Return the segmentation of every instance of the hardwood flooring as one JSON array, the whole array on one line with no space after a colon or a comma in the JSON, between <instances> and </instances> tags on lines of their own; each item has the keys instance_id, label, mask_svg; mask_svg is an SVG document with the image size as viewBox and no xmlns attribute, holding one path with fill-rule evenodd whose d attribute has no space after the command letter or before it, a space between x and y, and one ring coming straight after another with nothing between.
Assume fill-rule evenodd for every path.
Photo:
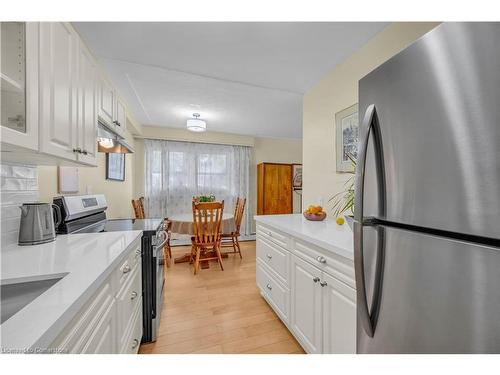
<instances>
[{"instance_id":1,"label":"hardwood flooring","mask_svg":"<svg viewBox=\"0 0 500 375\"><path fill-rule=\"evenodd\" d=\"M227 354L232 353L269 354L305 353L301 347L259 293L255 280L256 257L255 252L255 241L241 242L242 257L231 255L224 260L224 271L220 270L217 262L210 262L210 269L201 269L197 276L193 275L193 267L187 263L174 264L166 270L165 295L158 338L156 342L142 345L139 353L168 354L194 353L199 354ZM174 258L188 251L189 247L175 247L171 249Z\"/></svg>"}]
</instances>

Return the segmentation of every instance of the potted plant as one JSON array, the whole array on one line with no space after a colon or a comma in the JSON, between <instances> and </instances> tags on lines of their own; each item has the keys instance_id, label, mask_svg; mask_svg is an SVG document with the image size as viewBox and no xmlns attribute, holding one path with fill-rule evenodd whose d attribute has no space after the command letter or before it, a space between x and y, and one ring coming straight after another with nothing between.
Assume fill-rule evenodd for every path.
<instances>
[{"instance_id":1,"label":"potted plant","mask_svg":"<svg viewBox=\"0 0 500 375\"><path fill-rule=\"evenodd\" d=\"M332 203L332 210L335 217L338 218L344 215L350 227L352 227L353 216L354 214L355 192L355 175L356 161L353 157L349 154L347 155L351 162L353 166L353 171L347 172L352 175L348 179L344 184L344 189L340 192L336 194L328 201Z\"/></svg>"},{"instance_id":2,"label":"potted plant","mask_svg":"<svg viewBox=\"0 0 500 375\"><path fill-rule=\"evenodd\" d=\"M193 199L194 202L198 203L215 202L216 197L212 194L210 195L204 195L194 196Z\"/></svg>"}]
</instances>

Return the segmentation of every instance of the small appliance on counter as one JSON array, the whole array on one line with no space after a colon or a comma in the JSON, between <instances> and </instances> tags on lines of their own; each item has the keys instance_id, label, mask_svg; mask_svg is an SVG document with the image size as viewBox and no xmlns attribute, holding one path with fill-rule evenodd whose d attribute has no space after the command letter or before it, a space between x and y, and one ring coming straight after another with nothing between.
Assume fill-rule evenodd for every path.
<instances>
[{"instance_id":1,"label":"small appliance on counter","mask_svg":"<svg viewBox=\"0 0 500 375\"><path fill-rule=\"evenodd\" d=\"M60 209L63 218L57 229L57 234L75 234L119 231L142 230L143 232L141 243L142 261L143 317L143 333L142 342L148 342L155 341L159 327L163 297L164 278L163 265L163 242L167 237L163 225L163 219L117 219L111 220L106 218L107 201L104 195L100 194L92 195L70 196L55 197L53 201Z\"/></svg>"},{"instance_id":2,"label":"small appliance on counter","mask_svg":"<svg viewBox=\"0 0 500 375\"><path fill-rule=\"evenodd\" d=\"M56 237L56 227L60 225L62 220L61 212L58 206L48 203L23 203L20 207L21 213L18 244L22 246L41 244L54 241ZM54 219L54 211L56 215Z\"/></svg>"}]
</instances>

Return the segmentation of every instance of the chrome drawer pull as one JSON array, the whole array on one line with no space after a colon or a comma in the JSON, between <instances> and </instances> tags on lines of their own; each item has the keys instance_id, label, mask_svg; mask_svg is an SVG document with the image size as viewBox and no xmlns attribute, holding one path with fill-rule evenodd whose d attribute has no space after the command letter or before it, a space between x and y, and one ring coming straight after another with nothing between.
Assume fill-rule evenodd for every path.
<instances>
[{"instance_id":1,"label":"chrome drawer pull","mask_svg":"<svg viewBox=\"0 0 500 375\"><path fill-rule=\"evenodd\" d=\"M132 345L132 349L134 349L138 346L139 342L137 339L134 339Z\"/></svg>"},{"instance_id":2,"label":"chrome drawer pull","mask_svg":"<svg viewBox=\"0 0 500 375\"><path fill-rule=\"evenodd\" d=\"M316 283L320 281L320 278L318 277L314 277L313 279L314 283Z\"/></svg>"},{"instance_id":3,"label":"chrome drawer pull","mask_svg":"<svg viewBox=\"0 0 500 375\"><path fill-rule=\"evenodd\" d=\"M327 261L324 257L320 256L319 256L315 259L320 263L325 264Z\"/></svg>"},{"instance_id":4,"label":"chrome drawer pull","mask_svg":"<svg viewBox=\"0 0 500 375\"><path fill-rule=\"evenodd\" d=\"M324 282L320 282L321 287L324 287L328 285L326 281L322 281Z\"/></svg>"},{"instance_id":5,"label":"chrome drawer pull","mask_svg":"<svg viewBox=\"0 0 500 375\"><path fill-rule=\"evenodd\" d=\"M266 255L269 260L272 259L272 255L268 254Z\"/></svg>"},{"instance_id":6,"label":"chrome drawer pull","mask_svg":"<svg viewBox=\"0 0 500 375\"><path fill-rule=\"evenodd\" d=\"M272 288L270 284L267 284L266 286L268 290L272 290Z\"/></svg>"},{"instance_id":7,"label":"chrome drawer pull","mask_svg":"<svg viewBox=\"0 0 500 375\"><path fill-rule=\"evenodd\" d=\"M138 295L138 293L134 291L131 293L131 300L134 300Z\"/></svg>"},{"instance_id":8,"label":"chrome drawer pull","mask_svg":"<svg viewBox=\"0 0 500 375\"><path fill-rule=\"evenodd\" d=\"M131 271L131 269L129 265L128 265L124 266L122 273L123 272L125 274Z\"/></svg>"}]
</instances>

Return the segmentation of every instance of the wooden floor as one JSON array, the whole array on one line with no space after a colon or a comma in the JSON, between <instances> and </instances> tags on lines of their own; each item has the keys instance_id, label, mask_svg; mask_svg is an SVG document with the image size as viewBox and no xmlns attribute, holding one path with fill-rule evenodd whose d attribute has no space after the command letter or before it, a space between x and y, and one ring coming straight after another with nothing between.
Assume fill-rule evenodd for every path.
<instances>
[{"instance_id":1,"label":"wooden floor","mask_svg":"<svg viewBox=\"0 0 500 375\"><path fill-rule=\"evenodd\" d=\"M260 295L255 283L255 241L241 243L242 247L243 261L237 256L231 255L224 260L224 272L215 261L210 263L210 269L201 269L198 275L193 275L193 268L188 263L176 264L167 269L165 284L165 300L162 312L159 335L155 343L141 345L140 353L195 353L199 354L224 353L278 354L295 353L304 353L301 347L265 301ZM173 258L189 251L188 247L173 247Z\"/></svg>"}]
</instances>

